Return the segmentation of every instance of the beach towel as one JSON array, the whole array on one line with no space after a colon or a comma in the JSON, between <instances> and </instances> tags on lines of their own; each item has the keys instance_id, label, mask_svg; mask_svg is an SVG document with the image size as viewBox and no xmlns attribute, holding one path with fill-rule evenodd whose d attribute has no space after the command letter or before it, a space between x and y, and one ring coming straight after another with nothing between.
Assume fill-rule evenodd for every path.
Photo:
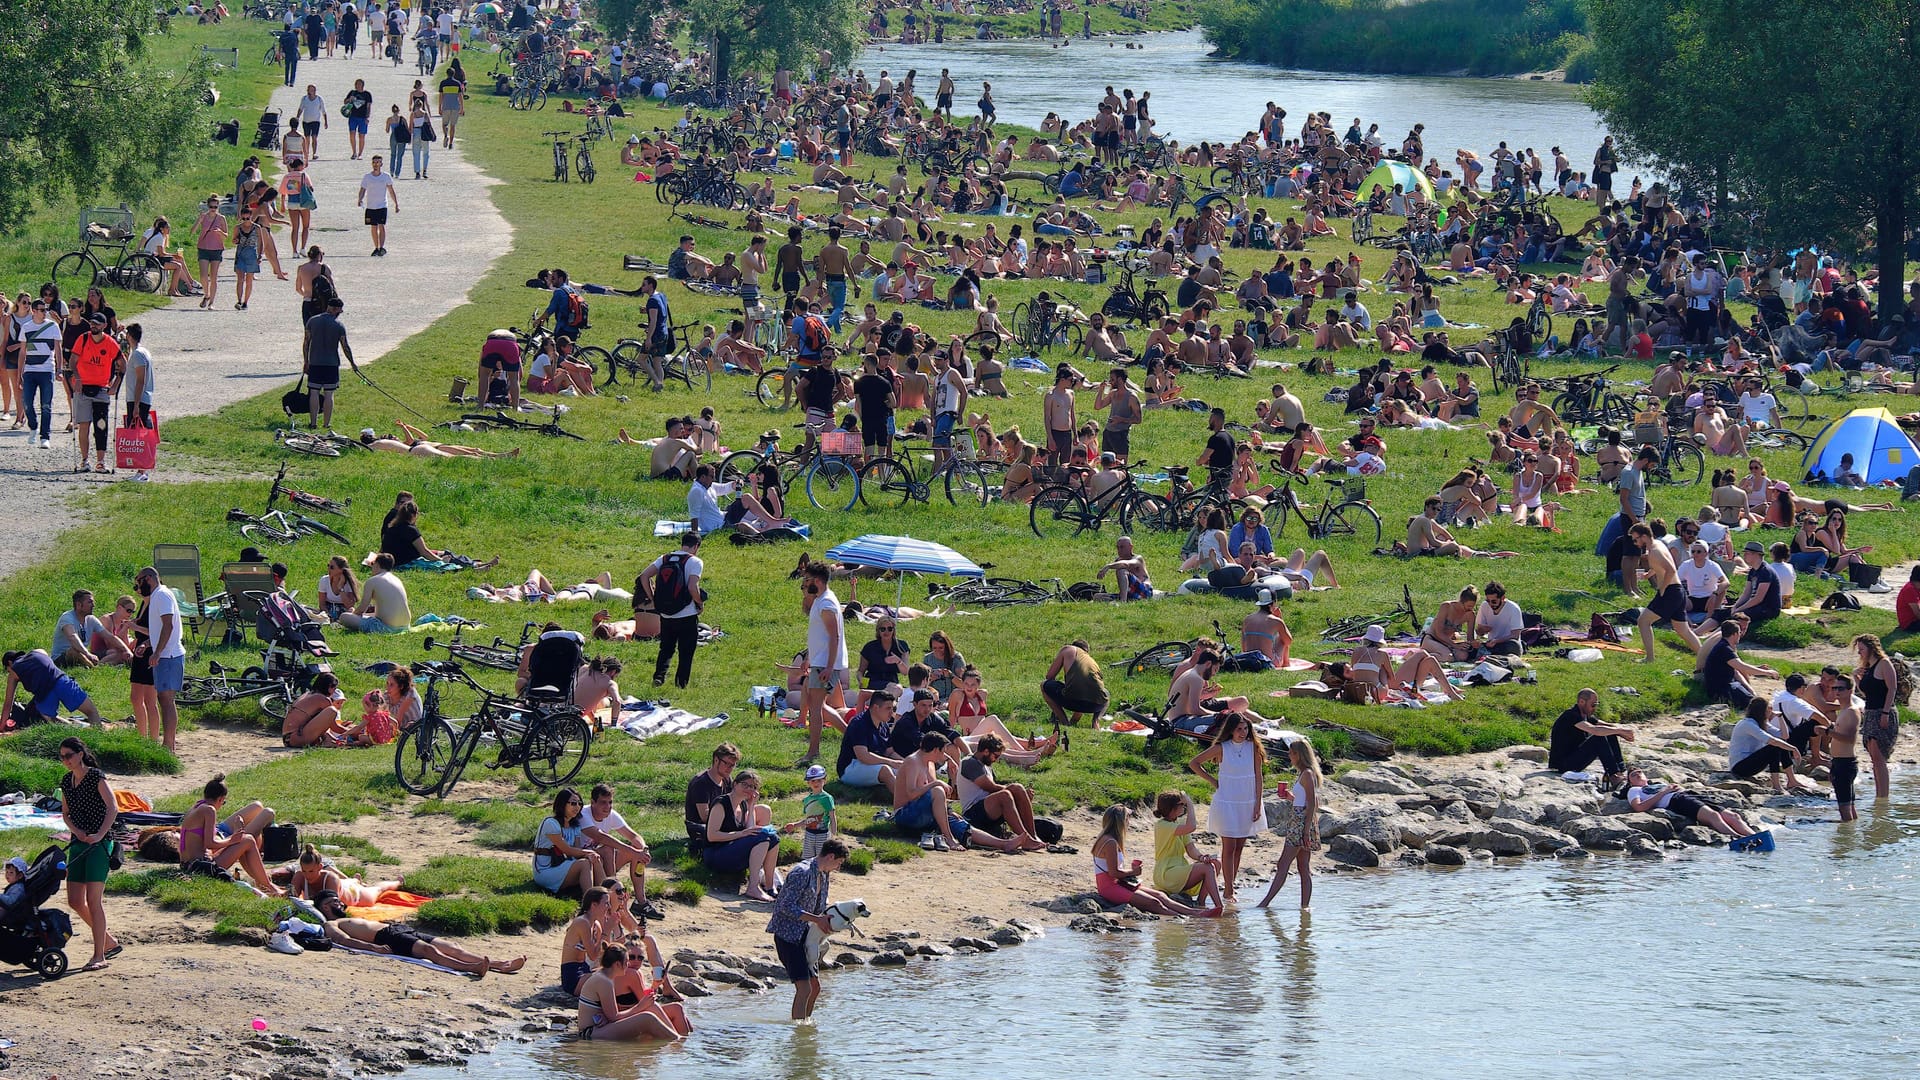
<instances>
[{"instance_id":1,"label":"beach towel","mask_svg":"<svg viewBox=\"0 0 1920 1080\"><path fill-rule=\"evenodd\" d=\"M644 740L658 735L675 734L683 735L718 727L727 722L728 717L725 713L712 717L706 717L667 705L648 702L632 702L623 704L621 715L616 727L637 740Z\"/></svg>"},{"instance_id":2,"label":"beach towel","mask_svg":"<svg viewBox=\"0 0 1920 1080\"><path fill-rule=\"evenodd\" d=\"M39 828L56 830L65 828L65 823L60 813L40 810L31 803L17 803L0 807L0 829Z\"/></svg>"},{"instance_id":3,"label":"beach towel","mask_svg":"<svg viewBox=\"0 0 1920 1080\"><path fill-rule=\"evenodd\" d=\"M677 536L692 530L694 524L690 521L678 521L661 519L655 522L654 529L654 535L661 538Z\"/></svg>"},{"instance_id":4,"label":"beach towel","mask_svg":"<svg viewBox=\"0 0 1920 1080\"><path fill-rule=\"evenodd\" d=\"M383 923L393 922L412 917L419 907L428 902L431 898L396 890L388 890L380 895L374 905L348 907L349 915Z\"/></svg>"},{"instance_id":5,"label":"beach towel","mask_svg":"<svg viewBox=\"0 0 1920 1080\"><path fill-rule=\"evenodd\" d=\"M115 789L117 812L122 814L130 812L147 812L153 809L152 804L135 792L125 789Z\"/></svg>"},{"instance_id":6,"label":"beach towel","mask_svg":"<svg viewBox=\"0 0 1920 1080\"><path fill-rule=\"evenodd\" d=\"M416 958L399 956L389 953L372 953L349 947L343 947L332 950L336 953L372 958L387 959L429 969L472 978L468 973Z\"/></svg>"}]
</instances>

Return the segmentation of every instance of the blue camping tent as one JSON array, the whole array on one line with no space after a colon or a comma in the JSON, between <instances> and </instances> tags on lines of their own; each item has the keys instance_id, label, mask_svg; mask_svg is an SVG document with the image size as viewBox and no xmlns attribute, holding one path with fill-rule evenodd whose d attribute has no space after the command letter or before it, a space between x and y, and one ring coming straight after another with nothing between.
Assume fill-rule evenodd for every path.
<instances>
[{"instance_id":1,"label":"blue camping tent","mask_svg":"<svg viewBox=\"0 0 1920 1080\"><path fill-rule=\"evenodd\" d=\"M1853 469L1873 485L1888 480L1901 481L1920 461L1920 451L1902 430L1893 415L1885 408L1865 408L1855 410L1829 423L1816 437L1804 456L1803 466L1806 476L1840 476L1842 455L1852 454Z\"/></svg>"}]
</instances>

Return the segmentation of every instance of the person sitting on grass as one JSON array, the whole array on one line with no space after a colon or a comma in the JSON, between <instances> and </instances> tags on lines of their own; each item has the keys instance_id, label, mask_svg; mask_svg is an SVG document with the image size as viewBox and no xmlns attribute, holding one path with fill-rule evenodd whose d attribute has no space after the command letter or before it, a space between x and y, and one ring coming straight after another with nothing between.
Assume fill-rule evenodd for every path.
<instances>
[{"instance_id":1,"label":"person sitting on grass","mask_svg":"<svg viewBox=\"0 0 1920 1080\"><path fill-rule=\"evenodd\" d=\"M1217 911L1224 908L1219 881L1220 861L1218 857L1203 854L1191 839L1198 826L1195 805L1191 796L1185 792L1165 791L1157 796L1155 804L1154 845L1155 859L1153 881L1155 887L1171 897L1204 899L1210 908Z\"/></svg>"},{"instance_id":2,"label":"person sitting on grass","mask_svg":"<svg viewBox=\"0 0 1920 1080\"><path fill-rule=\"evenodd\" d=\"M741 894L748 901L773 902L781 886L777 868L779 834L772 824L772 808L758 802L762 784L757 773L751 770L743 770L734 777L731 789L714 798L707 809L707 828L701 857L709 869L724 873L745 873L745 879Z\"/></svg>"},{"instance_id":3,"label":"person sitting on grass","mask_svg":"<svg viewBox=\"0 0 1920 1080\"><path fill-rule=\"evenodd\" d=\"M56 624L53 657L56 664L91 668L101 664L128 664L132 658L132 652L125 640L115 637L94 613L96 599L91 591L82 589L73 592L71 609L62 613Z\"/></svg>"},{"instance_id":4,"label":"person sitting on grass","mask_svg":"<svg viewBox=\"0 0 1920 1080\"><path fill-rule=\"evenodd\" d=\"M593 384L593 368L574 358L574 341L567 336L555 335L546 339L545 345L528 366L526 390L530 393L547 394L559 394L570 389L575 396L594 396L597 392Z\"/></svg>"},{"instance_id":5,"label":"person sitting on grass","mask_svg":"<svg viewBox=\"0 0 1920 1080\"><path fill-rule=\"evenodd\" d=\"M898 687L883 687L869 698L866 708L851 714L846 722L835 770L842 784L857 788L880 787L891 796L898 769L905 763L890 747L898 710Z\"/></svg>"},{"instance_id":6,"label":"person sitting on grass","mask_svg":"<svg viewBox=\"0 0 1920 1080\"><path fill-rule=\"evenodd\" d=\"M1389 691L1397 691L1414 700L1422 699L1422 689L1429 680L1436 681L1449 700L1461 700L1463 695L1450 685L1437 659L1422 648L1413 648L1395 668L1393 658L1384 650L1386 632L1381 624L1367 626L1361 642L1353 651L1348 664L1347 699L1357 703L1383 703L1389 700Z\"/></svg>"},{"instance_id":7,"label":"person sitting on grass","mask_svg":"<svg viewBox=\"0 0 1920 1080\"><path fill-rule=\"evenodd\" d=\"M950 787L938 777L938 769L951 766L948 737L938 731L925 731L915 752L908 756L896 772L893 821L897 829L910 833L921 832L921 846L929 850L943 851L964 850L970 843L1006 852L1020 850L1019 842L975 831L967 821L949 808Z\"/></svg>"},{"instance_id":8,"label":"person sitting on grass","mask_svg":"<svg viewBox=\"0 0 1920 1080\"><path fill-rule=\"evenodd\" d=\"M583 823L584 804L577 790L565 786L556 792L551 806L552 812L539 826L534 843L533 881L549 893L557 895L570 889L585 889L605 876L599 855L586 837Z\"/></svg>"},{"instance_id":9,"label":"person sitting on grass","mask_svg":"<svg viewBox=\"0 0 1920 1080\"><path fill-rule=\"evenodd\" d=\"M1018 850L1044 850L1048 845L1038 838L1030 791L1020 783L999 783L993 774L992 766L998 762L1007 746L997 735L985 734L978 738L972 753L960 761L953 782L963 809L961 814L977 835L989 834L998 836L1003 825L1009 830Z\"/></svg>"},{"instance_id":10,"label":"person sitting on grass","mask_svg":"<svg viewBox=\"0 0 1920 1080\"><path fill-rule=\"evenodd\" d=\"M583 811L582 826L584 833L595 849L608 876L615 878L623 867L628 870L635 895L642 898L642 912L649 919L660 919L665 917L647 896L646 871L652 860L651 851L645 841L614 808L615 791L607 783L598 783L591 789L588 807Z\"/></svg>"},{"instance_id":11,"label":"person sitting on grass","mask_svg":"<svg viewBox=\"0 0 1920 1080\"><path fill-rule=\"evenodd\" d=\"M1440 521L1445 502L1439 495L1425 498L1422 513L1409 518L1406 537L1396 555L1469 558L1479 556L1494 558L1514 557L1518 552L1480 552L1460 544Z\"/></svg>"},{"instance_id":12,"label":"person sitting on grass","mask_svg":"<svg viewBox=\"0 0 1920 1080\"><path fill-rule=\"evenodd\" d=\"M289 704L283 726L283 745L292 748L341 745L341 739L348 726L342 717L336 695L338 680L331 672L321 672L314 676L308 691Z\"/></svg>"},{"instance_id":13,"label":"person sitting on grass","mask_svg":"<svg viewBox=\"0 0 1920 1080\"><path fill-rule=\"evenodd\" d=\"M528 958L521 956L509 961L497 961L443 941L435 935L403 924L385 924L369 919L346 917L343 908L333 907L334 914L324 922L324 934L334 945L353 951L381 955L392 955L420 960L478 978L489 972L512 974L523 968Z\"/></svg>"},{"instance_id":14,"label":"person sitting on grass","mask_svg":"<svg viewBox=\"0 0 1920 1080\"><path fill-rule=\"evenodd\" d=\"M1656 810L1665 810L1683 819L1695 822L1725 836L1738 837L1753 835L1754 831L1739 815L1689 792L1676 783L1651 784L1642 768L1635 767L1627 770L1625 782L1618 792L1634 813L1647 813Z\"/></svg>"},{"instance_id":15,"label":"person sitting on grass","mask_svg":"<svg viewBox=\"0 0 1920 1080\"><path fill-rule=\"evenodd\" d=\"M987 712L985 692L982 687L983 677L978 668L968 664L961 669L947 704L949 723L964 738L975 741L990 735L999 739L1002 746L1001 756L1010 763L1029 768L1054 753L1061 739L1057 733L1044 739L1022 739L1012 734L998 717ZM920 665L910 671L909 679L920 670Z\"/></svg>"},{"instance_id":16,"label":"person sitting on grass","mask_svg":"<svg viewBox=\"0 0 1920 1080\"><path fill-rule=\"evenodd\" d=\"M1123 601L1152 599L1155 595L1143 557L1136 554L1131 536L1121 536L1116 541L1116 558L1099 569L1096 574L1096 581L1100 581L1110 572L1115 575L1115 596Z\"/></svg>"},{"instance_id":17,"label":"person sitting on grass","mask_svg":"<svg viewBox=\"0 0 1920 1080\"><path fill-rule=\"evenodd\" d=\"M222 870L230 870L237 864L267 896L279 897L286 894L274 885L262 859L259 835L274 819L273 812L257 801L222 820L219 815L228 795L224 772L209 780L203 789L203 797L183 817L180 830L180 865L192 871L195 863L208 862Z\"/></svg>"},{"instance_id":18,"label":"person sitting on grass","mask_svg":"<svg viewBox=\"0 0 1920 1080\"><path fill-rule=\"evenodd\" d=\"M1093 844L1092 857L1097 893L1102 901L1116 905L1129 905L1151 914L1173 916L1197 917L1220 914L1220 908L1204 909L1181 903L1160 890L1141 884L1141 860L1127 860L1124 845L1129 809L1115 804L1103 813L1101 832Z\"/></svg>"},{"instance_id":19,"label":"person sitting on grass","mask_svg":"<svg viewBox=\"0 0 1920 1080\"><path fill-rule=\"evenodd\" d=\"M1266 656L1275 670L1283 669L1289 664L1292 636L1285 622L1277 612L1277 600L1275 592L1269 588L1262 588L1256 594L1256 610L1245 618L1242 623L1240 648L1243 653L1259 653Z\"/></svg>"},{"instance_id":20,"label":"person sitting on grass","mask_svg":"<svg viewBox=\"0 0 1920 1080\"><path fill-rule=\"evenodd\" d=\"M1076 723L1083 714L1097 722L1110 700L1098 663L1090 655L1085 639L1076 639L1057 652L1041 685L1041 693L1051 709L1055 725Z\"/></svg>"}]
</instances>

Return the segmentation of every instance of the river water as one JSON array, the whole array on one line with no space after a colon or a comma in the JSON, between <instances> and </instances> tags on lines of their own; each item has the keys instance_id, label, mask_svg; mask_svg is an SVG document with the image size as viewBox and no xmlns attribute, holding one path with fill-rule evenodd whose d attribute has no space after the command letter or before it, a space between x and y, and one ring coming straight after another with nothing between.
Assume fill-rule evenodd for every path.
<instances>
[{"instance_id":1,"label":"river water","mask_svg":"<svg viewBox=\"0 0 1920 1080\"><path fill-rule=\"evenodd\" d=\"M1893 1077L1920 1070L1920 1046L1911 1033L1920 975L1913 906L1920 849L1920 777L1899 777L1894 802L1849 825L1807 821L1779 830L1778 850L1762 855L1701 848L1651 861L1606 854L1579 863L1544 860L1320 877L1310 918L1282 899L1278 911L1242 910L1221 921L1155 923L1145 934L1095 938L1058 929L1024 946L902 970L830 973L813 1027L790 1024L786 989L750 996L728 991L693 1003L696 1034L676 1047L622 1047L555 1040L504 1049L463 1069L409 1073L422 1078L781 1078L1142 1076L1146 1077L1363 1076L1368 1078L1486 1076ZM835 895L859 895L858 879L843 879Z\"/></svg>"},{"instance_id":2,"label":"river water","mask_svg":"<svg viewBox=\"0 0 1920 1080\"><path fill-rule=\"evenodd\" d=\"M1287 132L1294 135L1309 112L1329 111L1341 133L1354 117L1380 125L1380 132L1395 149L1415 123L1424 123L1426 152L1451 168L1456 147L1471 149L1485 157L1503 139L1515 150L1534 147L1550 169L1550 147L1562 146L1576 170L1586 170L1604 134L1596 114L1580 100L1577 89L1562 84L1522 80L1368 75L1288 70L1208 57L1208 45L1197 30L1075 42L1063 49L1044 41L1022 40L870 47L857 62L871 80L884 68L897 80L905 70L916 69L917 92L930 100L941 68L950 68L957 85L956 115L974 116L982 80L992 82L998 118L1035 128L1050 110L1076 121L1094 114L1105 86L1151 92L1150 109L1158 133L1182 142L1235 140L1256 126L1268 100L1288 111Z\"/></svg>"}]
</instances>

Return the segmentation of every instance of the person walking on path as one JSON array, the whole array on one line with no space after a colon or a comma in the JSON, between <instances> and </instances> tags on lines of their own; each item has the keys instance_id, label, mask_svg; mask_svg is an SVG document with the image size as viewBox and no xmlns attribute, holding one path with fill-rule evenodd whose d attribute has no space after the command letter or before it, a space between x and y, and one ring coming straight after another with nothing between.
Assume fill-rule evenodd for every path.
<instances>
[{"instance_id":1,"label":"person walking on path","mask_svg":"<svg viewBox=\"0 0 1920 1080\"><path fill-rule=\"evenodd\" d=\"M196 223L195 229L197 257L201 270L203 293L198 308L210 310L217 294L218 270L224 258L228 230L225 216L220 212L220 195L212 194L207 197L205 206Z\"/></svg>"},{"instance_id":2,"label":"person walking on path","mask_svg":"<svg viewBox=\"0 0 1920 1080\"><path fill-rule=\"evenodd\" d=\"M421 96L411 105L410 122L413 173L416 180L430 179L428 172L432 149L437 138L432 126L432 114L425 98Z\"/></svg>"},{"instance_id":3,"label":"person walking on path","mask_svg":"<svg viewBox=\"0 0 1920 1080\"><path fill-rule=\"evenodd\" d=\"M284 86L291 87L295 85L299 62L300 36L290 24L277 33L280 50L284 65Z\"/></svg>"},{"instance_id":4,"label":"person walking on path","mask_svg":"<svg viewBox=\"0 0 1920 1080\"><path fill-rule=\"evenodd\" d=\"M376 257L384 256L389 212L397 214L400 208L393 176L383 170L383 157L376 154L371 160L371 171L363 177L356 204L364 208L365 222L369 228L374 250L370 253Z\"/></svg>"},{"instance_id":5,"label":"person walking on path","mask_svg":"<svg viewBox=\"0 0 1920 1080\"><path fill-rule=\"evenodd\" d=\"M339 317L343 309L343 302L337 294L326 300L326 310L306 323L303 347L303 373L306 379L309 393L310 429L318 430L323 422L330 432L335 392L339 387L341 355L358 372L347 337L347 332Z\"/></svg>"},{"instance_id":6,"label":"person walking on path","mask_svg":"<svg viewBox=\"0 0 1920 1080\"><path fill-rule=\"evenodd\" d=\"M327 302L338 294L331 269L324 261L324 252L318 245L307 248L307 261L296 268L294 283L296 292L302 299L300 323L303 328L311 318L325 312Z\"/></svg>"},{"instance_id":7,"label":"person walking on path","mask_svg":"<svg viewBox=\"0 0 1920 1080\"><path fill-rule=\"evenodd\" d=\"M106 449L111 421L112 402L121 385L124 367L120 345L109 333L108 318L103 312L95 312L90 316L87 330L74 343L70 351L79 387L71 402L74 426L79 450L76 472L85 472L87 465L87 445L91 433L95 446L93 472L108 473Z\"/></svg>"},{"instance_id":8,"label":"person walking on path","mask_svg":"<svg viewBox=\"0 0 1920 1080\"><path fill-rule=\"evenodd\" d=\"M50 449L50 429L55 369L62 347L62 330L51 317L48 302L44 297L32 301L28 318L18 332L24 344L24 353L21 359L21 416L27 420L30 439L35 435L35 400L38 399L37 432L40 449Z\"/></svg>"},{"instance_id":9,"label":"person walking on path","mask_svg":"<svg viewBox=\"0 0 1920 1080\"><path fill-rule=\"evenodd\" d=\"M446 75L438 86L442 128L443 148L449 150L453 148L456 125L463 114L467 88L463 70L457 57L452 62Z\"/></svg>"},{"instance_id":10,"label":"person walking on path","mask_svg":"<svg viewBox=\"0 0 1920 1080\"><path fill-rule=\"evenodd\" d=\"M108 930L103 900L111 852L109 835L117 814L117 799L92 753L78 737L69 737L60 744L59 759L68 772L60 781L63 818L72 837L68 847L68 905L88 925L93 941L93 955L80 972L101 970L122 948Z\"/></svg>"},{"instance_id":11,"label":"person walking on path","mask_svg":"<svg viewBox=\"0 0 1920 1080\"><path fill-rule=\"evenodd\" d=\"M698 636L699 618L704 608L701 585L704 567L698 555L702 538L696 530L683 535L680 550L655 559L640 575L636 588L651 599L661 627L653 684L658 687L664 684L669 663L678 655L675 685L685 690L689 683Z\"/></svg>"},{"instance_id":12,"label":"person walking on path","mask_svg":"<svg viewBox=\"0 0 1920 1080\"><path fill-rule=\"evenodd\" d=\"M308 84L306 94L296 103L309 160L319 160L318 137L323 128L330 127L327 104L318 94L316 85Z\"/></svg>"},{"instance_id":13,"label":"person walking on path","mask_svg":"<svg viewBox=\"0 0 1920 1080\"><path fill-rule=\"evenodd\" d=\"M352 90L346 94L344 100L348 110L347 121L351 160L359 160L365 155L366 138L369 130L371 109L374 99L372 94L366 90L364 79L356 79ZM295 243L296 251L299 245Z\"/></svg>"}]
</instances>

